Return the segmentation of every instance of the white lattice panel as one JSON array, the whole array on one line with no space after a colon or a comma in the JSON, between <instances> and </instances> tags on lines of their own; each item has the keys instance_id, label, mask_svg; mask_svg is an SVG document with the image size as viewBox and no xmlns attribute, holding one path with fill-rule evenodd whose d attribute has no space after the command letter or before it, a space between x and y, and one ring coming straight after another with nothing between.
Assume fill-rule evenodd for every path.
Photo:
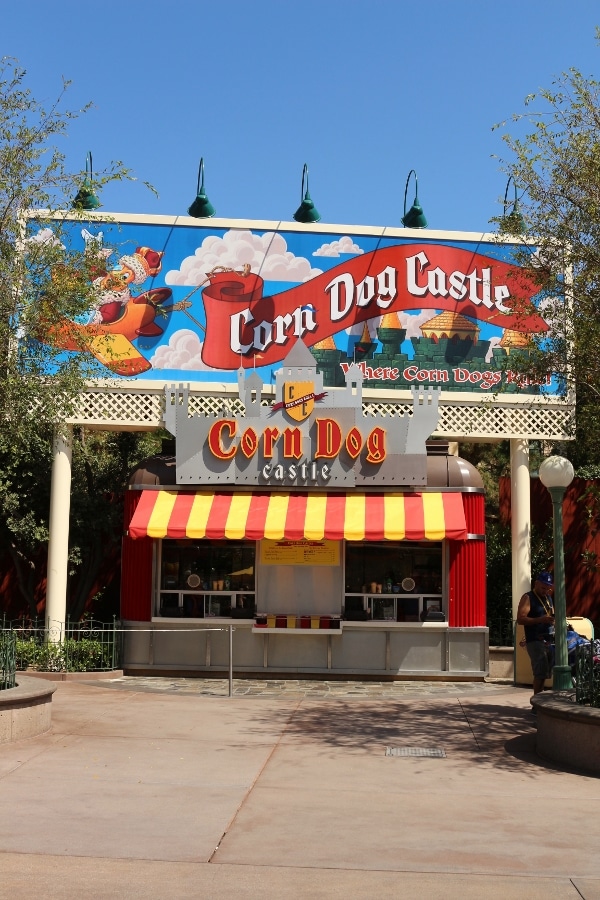
<instances>
[{"instance_id":1,"label":"white lattice panel","mask_svg":"<svg viewBox=\"0 0 600 900\"><path fill-rule=\"evenodd\" d=\"M529 404L510 403L503 398L496 400L489 398L449 402L441 396L439 426L433 436L455 440L491 441L512 438L554 440L568 440L573 434L574 406L555 402L545 403L536 398ZM152 430L162 426L162 412L164 405L164 386L124 387L112 383L92 387L81 395L76 415L70 421L74 424L105 430ZM207 389L190 389L190 408L192 413L217 414L225 407L232 415L244 413L235 386L224 386L220 391L212 385ZM412 413L412 402L407 395L397 399L363 399L363 411L366 416L382 415L390 417ZM270 405L271 399L263 399L263 405Z\"/></svg>"}]
</instances>

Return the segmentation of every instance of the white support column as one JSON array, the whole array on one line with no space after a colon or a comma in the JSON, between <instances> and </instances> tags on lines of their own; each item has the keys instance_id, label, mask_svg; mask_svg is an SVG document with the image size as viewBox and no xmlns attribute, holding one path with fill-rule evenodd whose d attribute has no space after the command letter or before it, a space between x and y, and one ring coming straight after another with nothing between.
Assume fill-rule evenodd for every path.
<instances>
[{"instance_id":1,"label":"white support column","mask_svg":"<svg viewBox=\"0 0 600 900\"><path fill-rule=\"evenodd\" d=\"M512 599L513 619L515 619L520 597L531 588L531 522L529 456L529 441L521 439L510 439L511 481L511 537L512 559Z\"/></svg>"},{"instance_id":2,"label":"white support column","mask_svg":"<svg viewBox=\"0 0 600 900\"><path fill-rule=\"evenodd\" d=\"M71 486L72 426L61 426L55 429L53 449L53 462L50 501L46 604L46 629L50 641L59 641L63 638L66 619L70 501Z\"/></svg>"}]
</instances>

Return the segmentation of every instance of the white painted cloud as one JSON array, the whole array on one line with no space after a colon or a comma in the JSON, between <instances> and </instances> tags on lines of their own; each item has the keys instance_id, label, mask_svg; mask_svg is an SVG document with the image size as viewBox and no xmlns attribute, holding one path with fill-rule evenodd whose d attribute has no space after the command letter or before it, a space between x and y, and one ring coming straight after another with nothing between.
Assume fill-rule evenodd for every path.
<instances>
[{"instance_id":1,"label":"white painted cloud","mask_svg":"<svg viewBox=\"0 0 600 900\"><path fill-rule=\"evenodd\" d=\"M201 352L203 344L196 333L188 329L181 329L172 334L167 345L159 346L150 361L154 369L207 370L212 368L202 363Z\"/></svg>"},{"instance_id":2,"label":"white painted cloud","mask_svg":"<svg viewBox=\"0 0 600 900\"><path fill-rule=\"evenodd\" d=\"M400 313L401 317L402 327L406 329L406 339L410 339L414 337L422 338L421 326L436 315L436 309L422 309L419 313L411 314L404 312Z\"/></svg>"},{"instance_id":3,"label":"white painted cloud","mask_svg":"<svg viewBox=\"0 0 600 900\"><path fill-rule=\"evenodd\" d=\"M64 247L63 243L57 239L53 231L48 227L41 229L33 235L26 238L24 243L34 244L38 243L51 246Z\"/></svg>"},{"instance_id":4,"label":"white painted cloud","mask_svg":"<svg viewBox=\"0 0 600 900\"><path fill-rule=\"evenodd\" d=\"M359 247L349 236L344 236L340 239L329 243L325 243L313 253L313 256L338 257L343 254L348 255L359 255L364 253L364 250Z\"/></svg>"},{"instance_id":5,"label":"white painted cloud","mask_svg":"<svg viewBox=\"0 0 600 900\"><path fill-rule=\"evenodd\" d=\"M188 256L182 261L180 269L167 272L165 282L170 285L196 286L205 281L208 273L218 266L240 271L247 264L253 273L260 274L265 281L279 281L299 283L306 281L321 273L322 269L312 268L310 263L305 257L297 257L287 249L287 244L284 238L278 234L267 233L261 236L246 230L230 230L224 234L222 238L212 235L206 238L192 256Z\"/></svg>"}]
</instances>

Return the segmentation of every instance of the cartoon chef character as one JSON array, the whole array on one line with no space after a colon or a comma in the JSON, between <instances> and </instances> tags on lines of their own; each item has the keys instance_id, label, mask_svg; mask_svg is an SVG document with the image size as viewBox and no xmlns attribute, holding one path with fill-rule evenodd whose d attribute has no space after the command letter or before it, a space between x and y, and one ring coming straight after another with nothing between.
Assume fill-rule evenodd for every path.
<instances>
[{"instance_id":1,"label":"cartoon chef character","mask_svg":"<svg viewBox=\"0 0 600 900\"><path fill-rule=\"evenodd\" d=\"M98 271L92 282L97 298L91 314L90 324L108 324L118 320L128 302L134 298L138 303L140 299L131 293L131 285L141 285L149 278L156 276L161 270L163 253L147 247L137 247L133 254L121 256L115 268L109 271ZM149 290L148 296L154 292Z\"/></svg>"}]
</instances>

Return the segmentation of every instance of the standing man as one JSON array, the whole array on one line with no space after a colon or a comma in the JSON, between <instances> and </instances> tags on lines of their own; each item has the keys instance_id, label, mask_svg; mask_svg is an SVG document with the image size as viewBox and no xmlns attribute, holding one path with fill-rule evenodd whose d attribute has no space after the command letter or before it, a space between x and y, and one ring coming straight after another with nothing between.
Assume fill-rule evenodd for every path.
<instances>
[{"instance_id":1,"label":"standing man","mask_svg":"<svg viewBox=\"0 0 600 900\"><path fill-rule=\"evenodd\" d=\"M533 678L533 691L534 695L543 690L545 681L550 675L549 643L554 640L554 609L552 600L553 582L552 573L543 570L536 578L532 590L522 596L519 603L516 622L524 626L526 647L531 662Z\"/></svg>"}]
</instances>

